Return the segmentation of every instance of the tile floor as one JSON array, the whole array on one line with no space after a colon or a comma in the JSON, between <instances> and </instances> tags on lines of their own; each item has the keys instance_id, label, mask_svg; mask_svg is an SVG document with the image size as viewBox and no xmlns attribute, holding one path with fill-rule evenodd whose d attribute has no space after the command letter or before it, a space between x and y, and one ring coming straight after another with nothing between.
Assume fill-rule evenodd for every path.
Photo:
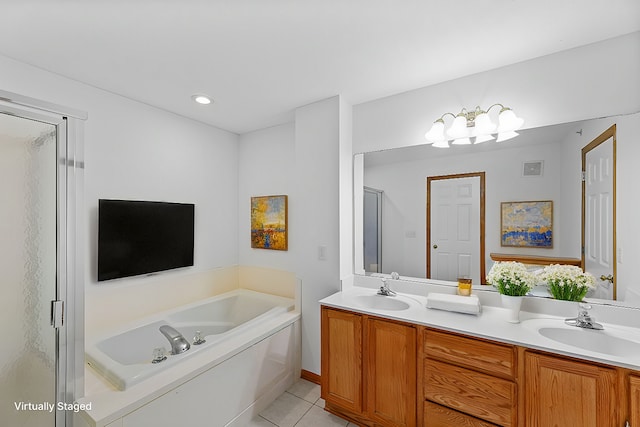
<instances>
[{"instance_id":1,"label":"tile floor","mask_svg":"<svg viewBox=\"0 0 640 427\"><path fill-rule=\"evenodd\" d=\"M334 415L324 411L324 400L320 398L320 386L304 379L300 379L279 397L257 417L252 420L249 427L343 427L355 427L356 425Z\"/></svg>"}]
</instances>

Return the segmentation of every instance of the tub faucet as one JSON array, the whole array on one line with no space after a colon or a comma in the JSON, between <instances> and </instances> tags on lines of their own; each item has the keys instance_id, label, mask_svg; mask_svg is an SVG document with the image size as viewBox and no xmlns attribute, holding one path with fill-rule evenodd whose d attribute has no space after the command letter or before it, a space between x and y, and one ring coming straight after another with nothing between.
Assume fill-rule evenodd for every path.
<instances>
[{"instance_id":1,"label":"tub faucet","mask_svg":"<svg viewBox=\"0 0 640 427\"><path fill-rule=\"evenodd\" d=\"M171 354L175 355L183 353L189 350L190 346L189 342L176 330L172 327L168 325L162 325L159 329L162 334L168 339L171 345Z\"/></svg>"}]
</instances>

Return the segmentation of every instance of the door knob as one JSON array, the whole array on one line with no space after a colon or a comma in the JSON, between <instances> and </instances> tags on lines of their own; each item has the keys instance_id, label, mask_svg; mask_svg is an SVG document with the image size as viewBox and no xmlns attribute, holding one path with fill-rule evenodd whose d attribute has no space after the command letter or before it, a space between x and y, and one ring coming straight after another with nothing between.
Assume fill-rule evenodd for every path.
<instances>
[{"instance_id":1,"label":"door knob","mask_svg":"<svg viewBox=\"0 0 640 427\"><path fill-rule=\"evenodd\" d=\"M607 276L603 275L600 276L600 280L603 281L608 281L613 284L614 277L611 274Z\"/></svg>"},{"instance_id":2,"label":"door knob","mask_svg":"<svg viewBox=\"0 0 640 427\"><path fill-rule=\"evenodd\" d=\"M435 243L433 246L433 249L437 249L438 247L437 243L436 245Z\"/></svg>"}]
</instances>

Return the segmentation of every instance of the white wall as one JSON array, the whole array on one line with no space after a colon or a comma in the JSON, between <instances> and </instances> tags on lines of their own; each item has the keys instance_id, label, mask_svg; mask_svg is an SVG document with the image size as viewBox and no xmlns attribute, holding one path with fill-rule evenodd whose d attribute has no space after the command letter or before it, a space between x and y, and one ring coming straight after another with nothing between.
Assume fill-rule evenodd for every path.
<instances>
[{"instance_id":1,"label":"white wall","mask_svg":"<svg viewBox=\"0 0 640 427\"><path fill-rule=\"evenodd\" d=\"M85 200L88 210L89 251L92 255L88 263L88 283L95 283L97 198L118 198L196 203L194 267L190 271L200 271L232 265L237 262L237 200L238 195L237 158L237 136L226 132L118 97L110 96L101 100L99 105L91 106L85 134Z\"/></svg>"},{"instance_id":2,"label":"white wall","mask_svg":"<svg viewBox=\"0 0 640 427\"><path fill-rule=\"evenodd\" d=\"M458 113L462 108L472 109L477 105L486 107L498 102L511 107L517 114L525 119L525 127L529 128L593 118L640 111L640 32L632 34L454 80L357 105L353 109L353 142L354 152L365 152L388 148L422 144L424 135L434 121L446 112Z\"/></svg>"},{"instance_id":3,"label":"white wall","mask_svg":"<svg viewBox=\"0 0 640 427\"><path fill-rule=\"evenodd\" d=\"M239 154L239 257L241 285L281 293L290 279L286 273L290 273L301 282L302 328L302 369L320 374L320 311L319 300L339 290L341 277L350 275L353 263L351 210L353 205L352 188L351 106L338 96L297 108L294 122L241 135ZM273 251L250 248L250 197L255 196L285 194L289 196L289 238L288 251ZM319 247L325 247L325 260L319 259Z\"/></svg>"},{"instance_id":4,"label":"white wall","mask_svg":"<svg viewBox=\"0 0 640 427\"><path fill-rule=\"evenodd\" d=\"M238 153L238 136L113 94L0 56L0 89L89 112L89 117L85 124L85 193L86 215L85 257L87 334L92 332L90 325L107 319L92 319L98 316L111 316L110 322L120 322L146 314L146 310L157 310L173 306L214 291L202 288L200 280L187 280L188 283L198 283L196 292L180 285L180 278L231 266L237 263L238 253L237 231L238 181L237 169ZM97 202L98 198L125 198L196 203L195 267L144 278L135 278L96 283ZM232 274L213 275L224 278L224 287L236 276ZM159 283L158 287L149 284Z\"/></svg>"},{"instance_id":5,"label":"white wall","mask_svg":"<svg viewBox=\"0 0 640 427\"><path fill-rule=\"evenodd\" d=\"M248 265L278 269L288 271L295 271L294 242L289 234L289 251L282 251L258 249L251 248L250 221L250 203L251 197L273 195L288 195L291 204L291 193L294 188L295 154L295 127L294 122L245 134L240 136L238 173L239 177L239 189L238 206L239 226L238 235L239 245L238 252L240 265Z\"/></svg>"},{"instance_id":6,"label":"white wall","mask_svg":"<svg viewBox=\"0 0 640 427\"><path fill-rule=\"evenodd\" d=\"M341 189L339 165L340 148L342 131L341 99L337 96L296 109L295 117L295 184L289 206L291 233L291 243L296 252L296 273L302 284L302 369L318 374L320 373L320 308L318 301L340 289L340 193ZM325 259L319 259L319 249L322 245L325 249Z\"/></svg>"},{"instance_id":7,"label":"white wall","mask_svg":"<svg viewBox=\"0 0 640 427\"><path fill-rule=\"evenodd\" d=\"M617 127L616 178L616 205L617 249L620 256L617 261L617 276L618 298L640 306L640 280L638 276L638 260L640 260L640 245L637 240L640 235L640 222L637 217L640 210L640 201L638 187L638 164L640 160L640 114L630 115L616 120ZM603 119L603 125L601 129L585 129L586 136L593 139L608 127L607 119Z\"/></svg>"},{"instance_id":8,"label":"white wall","mask_svg":"<svg viewBox=\"0 0 640 427\"><path fill-rule=\"evenodd\" d=\"M293 298L296 276L296 246L292 237L299 230L289 230L288 251L281 251L250 248L250 197L272 195L287 195L289 199L289 218L292 218L292 193L295 187L295 123L288 123L241 135L239 145L239 162L238 166L239 184L238 211L238 263L242 266L239 270L240 286Z\"/></svg>"},{"instance_id":9,"label":"white wall","mask_svg":"<svg viewBox=\"0 0 640 427\"><path fill-rule=\"evenodd\" d=\"M353 131L352 126L352 117L353 111L351 105L341 97L339 107L339 118L340 122L339 133L339 153L338 157L339 171L339 200L340 254L340 277L342 281L347 280L353 274L354 256L353 240L354 238L354 226L353 222L354 214L354 191L353 158L352 151L353 147L352 136Z\"/></svg>"}]
</instances>

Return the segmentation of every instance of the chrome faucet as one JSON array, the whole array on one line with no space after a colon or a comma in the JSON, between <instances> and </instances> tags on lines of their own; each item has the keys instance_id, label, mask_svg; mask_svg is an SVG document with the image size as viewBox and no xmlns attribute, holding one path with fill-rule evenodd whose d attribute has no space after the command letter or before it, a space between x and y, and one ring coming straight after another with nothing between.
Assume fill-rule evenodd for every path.
<instances>
[{"instance_id":1,"label":"chrome faucet","mask_svg":"<svg viewBox=\"0 0 640 427\"><path fill-rule=\"evenodd\" d=\"M597 323L593 317L589 314L589 310L593 307L586 303L579 303L578 317L566 319L565 322L567 325L579 327L588 329L603 330L604 328L601 324Z\"/></svg>"},{"instance_id":2,"label":"chrome faucet","mask_svg":"<svg viewBox=\"0 0 640 427\"><path fill-rule=\"evenodd\" d=\"M396 292L392 291L389 287L388 282L387 284L388 279L387 278L383 278L382 280L383 284L377 293L378 295L387 296L395 296ZM392 272L390 276L390 278L394 280L398 280L400 276L397 272Z\"/></svg>"},{"instance_id":3,"label":"chrome faucet","mask_svg":"<svg viewBox=\"0 0 640 427\"><path fill-rule=\"evenodd\" d=\"M183 353L189 350L190 346L189 342L178 331L172 327L168 325L162 325L159 329L162 334L168 339L171 345L171 354L175 355Z\"/></svg>"}]
</instances>

